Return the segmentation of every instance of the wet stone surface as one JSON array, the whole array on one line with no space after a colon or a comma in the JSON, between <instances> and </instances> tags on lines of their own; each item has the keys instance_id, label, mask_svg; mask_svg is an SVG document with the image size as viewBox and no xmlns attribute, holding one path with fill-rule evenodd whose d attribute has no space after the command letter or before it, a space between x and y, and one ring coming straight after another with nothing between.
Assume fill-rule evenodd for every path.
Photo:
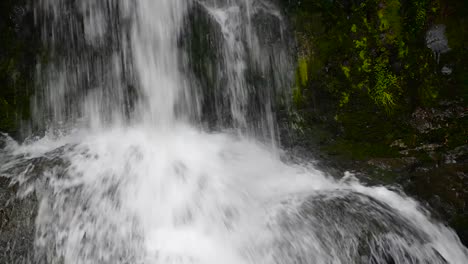
<instances>
[{"instance_id":1,"label":"wet stone surface","mask_svg":"<svg viewBox=\"0 0 468 264\"><path fill-rule=\"evenodd\" d=\"M4 177L0 177L0 259L0 263L9 263L14 264L19 263L28 263L32 259L35 228L35 217L37 212L38 204L34 196L32 196L22 199L17 199L17 186L10 186L10 179Z\"/></svg>"}]
</instances>

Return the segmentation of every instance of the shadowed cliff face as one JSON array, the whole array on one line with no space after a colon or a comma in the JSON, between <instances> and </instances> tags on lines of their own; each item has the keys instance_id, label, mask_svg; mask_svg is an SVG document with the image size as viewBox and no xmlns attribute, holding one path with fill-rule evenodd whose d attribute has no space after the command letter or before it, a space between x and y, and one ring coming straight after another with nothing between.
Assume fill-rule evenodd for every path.
<instances>
[{"instance_id":1,"label":"shadowed cliff face","mask_svg":"<svg viewBox=\"0 0 468 264\"><path fill-rule=\"evenodd\" d=\"M200 89L201 105L201 120L213 128L220 128L232 126L245 126L245 122L254 130L262 131L262 126L268 127L272 125L264 120L266 115L270 115L269 108L276 110L290 102L290 86L292 82L293 70L293 37L280 10L271 1L254 1L250 4L236 8L228 1L199 1L189 11L185 22L187 26L182 31L179 44L186 52L188 63L185 70L197 82L195 86ZM243 91L242 97L244 101L241 105L235 106L241 98L235 99L237 89ZM272 133L271 137L276 137L276 128L270 127L270 131L263 131L264 135ZM276 120L274 113L266 119ZM232 108L237 109L231 114ZM240 83L235 82L242 79Z\"/></svg>"},{"instance_id":2,"label":"shadowed cliff face","mask_svg":"<svg viewBox=\"0 0 468 264\"><path fill-rule=\"evenodd\" d=\"M32 13L27 4L28 1L21 1L6 0L0 2L0 124L0 131L7 133L16 138L24 138L28 133L28 122L30 115L30 101L34 88L34 77L36 66L36 59L41 57L40 50L41 45L38 39L38 32L35 28ZM33 259L33 248L35 229L35 218L37 214L37 201L33 194L23 199L18 196L19 184L11 184L11 179L0 174L0 263L10 263L15 264L26 263ZM6 145L7 138L1 133L0 138L0 164L4 164L4 149ZM23 126L25 134L21 132Z\"/></svg>"},{"instance_id":3,"label":"shadowed cliff face","mask_svg":"<svg viewBox=\"0 0 468 264\"><path fill-rule=\"evenodd\" d=\"M26 0L16 1L5 0L0 3L0 29L2 36L0 43L0 131L6 132L16 137L21 138L20 127L24 123L26 131L28 127L27 123L30 116L30 98L33 93L34 87L34 77L37 59L41 57L40 49L39 33L34 25L33 16L32 12L28 5Z\"/></svg>"}]
</instances>

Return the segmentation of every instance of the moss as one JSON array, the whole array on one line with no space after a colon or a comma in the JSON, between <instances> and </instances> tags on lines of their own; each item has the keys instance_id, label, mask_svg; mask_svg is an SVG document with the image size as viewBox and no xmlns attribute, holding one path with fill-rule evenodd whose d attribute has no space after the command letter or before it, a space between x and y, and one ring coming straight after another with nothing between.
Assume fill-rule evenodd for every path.
<instances>
[{"instance_id":1,"label":"moss","mask_svg":"<svg viewBox=\"0 0 468 264\"><path fill-rule=\"evenodd\" d=\"M305 58L299 58L298 67L298 69L299 81L302 86L306 86L308 81L308 66L307 59Z\"/></svg>"},{"instance_id":2,"label":"moss","mask_svg":"<svg viewBox=\"0 0 468 264\"><path fill-rule=\"evenodd\" d=\"M399 0L388 0L383 2L383 7L377 10L377 14L380 21L379 30L385 33L386 41L391 43L400 36L401 30L401 22L400 9L401 5Z\"/></svg>"},{"instance_id":3,"label":"moss","mask_svg":"<svg viewBox=\"0 0 468 264\"><path fill-rule=\"evenodd\" d=\"M350 103L365 95L368 101L359 100L361 104L373 105L390 116L403 109L413 109L419 106L432 106L442 99L468 98L468 78L464 73L468 70L465 44L467 19L462 16L467 7L456 0L437 1L433 0L407 1L399 0L365 0L356 2L330 1L291 1L288 10L293 18L300 56L307 60L299 60L298 66L301 99L296 91L294 102L302 102L301 107L306 107L308 101L315 96L309 94L323 88L334 100L336 111L346 110ZM438 65L430 49L426 48L425 33L429 25L440 22L447 24L447 33L452 51L442 57L441 64L450 63L453 69L452 76L445 76L440 72L442 65ZM457 13L454 17L446 15L447 11Z\"/></svg>"},{"instance_id":4,"label":"moss","mask_svg":"<svg viewBox=\"0 0 468 264\"><path fill-rule=\"evenodd\" d=\"M340 100L340 107L342 107L347 104L349 103L350 94L346 92L344 92L343 91L342 96Z\"/></svg>"},{"instance_id":5,"label":"moss","mask_svg":"<svg viewBox=\"0 0 468 264\"><path fill-rule=\"evenodd\" d=\"M345 78L350 79L351 76L350 75L351 70L350 67L343 65L342 64L341 68L343 72L343 74L347 77Z\"/></svg>"},{"instance_id":6,"label":"moss","mask_svg":"<svg viewBox=\"0 0 468 264\"><path fill-rule=\"evenodd\" d=\"M375 74L375 85L371 91L371 97L377 105L381 106L387 111L392 111L396 103L396 95L400 89L400 87L396 75L389 71L389 70L384 62L380 62L375 65L373 70Z\"/></svg>"}]
</instances>

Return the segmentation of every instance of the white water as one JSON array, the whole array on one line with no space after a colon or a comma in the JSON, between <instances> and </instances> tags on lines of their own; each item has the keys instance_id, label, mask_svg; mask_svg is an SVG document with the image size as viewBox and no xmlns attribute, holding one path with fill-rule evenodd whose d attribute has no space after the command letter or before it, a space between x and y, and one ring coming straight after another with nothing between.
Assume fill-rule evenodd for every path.
<instances>
[{"instance_id":1,"label":"white water","mask_svg":"<svg viewBox=\"0 0 468 264\"><path fill-rule=\"evenodd\" d=\"M184 125L177 125L170 131L152 131L145 127L115 128L98 132L80 131L59 139L44 138L30 145L12 146L2 170L2 174L17 174L15 180L23 183L25 194L35 189L41 202L36 222L35 263L394 263L438 263L466 263L467 251L452 231L440 224L431 221L415 202L383 187L364 187L351 178L337 181L310 166L286 164L264 146L253 141L223 134L208 134Z\"/></svg>"},{"instance_id":2,"label":"white water","mask_svg":"<svg viewBox=\"0 0 468 264\"><path fill-rule=\"evenodd\" d=\"M273 6L259 1L205 1L201 4L220 26L223 33L222 55L226 63L233 63L220 71L228 76L229 109L234 119L233 126L240 129L230 134L225 132L209 133L192 117L199 115L201 100L184 69L184 54L177 45L184 17L195 3L183 0L83 1L76 11L84 16L84 32L78 33L85 41L74 48L85 47L106 53L97 57L95 53L84 50L75 54L71 42L60 48L58 41L79 28L64 0L42 0L37 13L44 12L48 18L44 32L57 54L65 50L47 71L43 100L37 98L38 122L49 122L52 131L42 138L20 145L10 141L1 156L0 173L21 184L23 196L35 191L40 201L36 224L35 255L33 263L276 263L468 263L468 253L452 230L430 219L415 201L382 187L365 187L348 175L341 181L334 180L307 164L290 164L281 160L282 153L272 145L261 144L249 134L247 113L249 89L244 75L249 53L254 53L258 46L253 28L242 17L251 17L255 6L267 7L279 17ZM270 99L264 97L265 110L262 122L269 123L267 130L275 130ZM130 102L124 82L131 82L137 91L135 102ZM259 61L265 69L267 62Z\"/></svg>"}]
</instances>

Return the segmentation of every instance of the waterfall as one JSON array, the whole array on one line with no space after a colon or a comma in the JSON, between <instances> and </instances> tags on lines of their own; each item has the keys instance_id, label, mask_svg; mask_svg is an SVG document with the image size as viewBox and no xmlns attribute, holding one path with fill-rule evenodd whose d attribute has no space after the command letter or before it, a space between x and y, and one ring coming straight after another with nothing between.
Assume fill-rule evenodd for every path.
<instances>
[{"instance_id":1,"label":"waterfall","mask_svg":"<svg viewBox=\"0 0 468 264\"><path fill-rule=\"evenodd\" d=\"M281 97L287 97L291 65L286 24L274 3L267 0L80 0L39 0L35 7L36 21L42 28L43 40L49 52L47 64L38 66L39 90L34 98L35 122L44 125L45 136L19 144L9 139L0 153L0 174L19 184L21 196L36 194L39 201L32 263L63 264L80 263L237 263L468 263L468 251L453 231L430 217L429 213L414 200L401 193L382 187L365 187L350 173L338 181L310 164L285 162L277 142L278 137L274 112ZM194 21L204 25L197 28Z\"/></svg>"},{"instance_id":2,"label":"waterfall","mask_svg":"<svg viewBox=\"0 0 468 264\"><path fill-rule=\"evenodd\" d=\"M168 1L131 1L115 0L97 1L41 0L36 7L36 19L43 28L43 39L50 53L48 64L40 68L38 75L44 77L39 81L44 90L35 97L35 120L37 124L47 124L47 128L60 129L78 124L98 129L105 127L142 123L160 128L182 120L196 125L207 115L214 115L216 128L235 128L242 134L256 135L262 139L268 138L274 145L278 138L273 112L275 103L280 95L285 95L291 73L291 57L286 43L288 39L284 34L285 24L279 12L271 3L264 1L191 1L184 0ZM189 11L198 10L195 16L204 16L208 21L210 30L197 29L199 34L210 34L215 48L207 53L219 59L202 64L205 69L211 68L211 87L205 87L190 73L197 61L193 61L188 36L193 33L186 29L194 22L187 19ZM202 113L202 105L211 103L210 99L215 105L210 113ZM212 98L205 98L206 90L212 90ZM270 28L264 28L270 22Z\"/></svg>"},{"instance_id":3,"label":"waterfall","mask_svg":"<svg viewBox=\"0 0 468 264\"><path fill-rule=\"evenodd\" d=\"M188 84L180 72L180 62L177 41L188 4L185 0L159 1L120 1L116 0L94 1L42 0L36 7L36 16L43 28L43 39L50 51L51 62L41 73L44 77L44 92L38 94L37 103L38 122L47 123L54 128L61 128L65 124L75 125L77 122L97 129L114 125L122 125L130 123L150 123L160 127L165 126L176 119L175 109ZM193 110L189 106L187 111Z\"/></svg>"}]
</instances>

